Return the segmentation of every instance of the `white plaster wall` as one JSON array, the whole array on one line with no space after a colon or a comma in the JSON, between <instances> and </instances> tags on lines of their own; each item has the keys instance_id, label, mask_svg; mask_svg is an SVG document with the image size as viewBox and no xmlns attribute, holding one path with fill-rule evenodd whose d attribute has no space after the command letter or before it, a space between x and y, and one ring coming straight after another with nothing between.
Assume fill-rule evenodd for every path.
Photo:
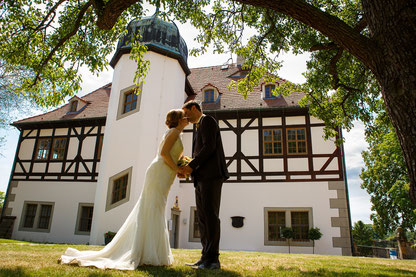
<instances>
[{"instance_id":1,"label":"white plaster wall","mask_svg":"<svg viewBox=\"0 0 416 277\"><path fill-rule=\"evenodd\" d=\"M323 235L321 239L315 242L315 253L321 254L342 255L340 248L332 248L332 237L340 236L339 228L331 227L331 217L338 217L338 209L329 209L329 198L336 198L336 192L328 190L328 182L291 182L289 183L227 183L223 184L220 215L221 223L221 235L220 250L233 250L256 251L288 253L288 246L264 246L264 207L301 207L312 208L313 226L320 228ZM180 203L181 213L180 239L179 248L201 248L201 243L189 242L189 227L190 207L195 205L193 184L180 184L183 199ZM245 216L243 228L234 228L231 224L231 216ZM291 253L312 253L312 247L291 246Z\"/></svg>"},{"instance_id":2,"label":"white plaster wall","mask_svg":"<svg viewBox=\"0 0 416 277\"><path fill-rule=\"evenodd\" d=\"M33 153L35 145L36 140L34 139L24 139L20 145L19 153L18 155L20 159L25 160L31 160L32 158Z\"/></svg>"},{"instance_id":3,"label":"white plaster wall","mask_svg":"<svg viewBox=\"0 0 416 277\"><path fill-rule=\"evenodd\" d=\"M302 124L306 124L305 116L293 116L291 117L286 117L286 125L291 125Z\"/></svg>"},{"instance_id":4,"label":"white plaster wall","mask_svg":"<svg viewBox=\"0 0 416 277\"><path fill-rule=\"evenodd\" d=\"M324 132L324 127L311 127L311 134L312 150L313 154L331 154L335 151L336 147L334 143L334 140L328 139L330 140L326 140L323 138Z\"/></svg>"},{"instance_id":5,"label":"white plaster wall","mask_svg":"<svg viewBox=\"0 0 416 277\"><path fill-rule=\"evenodd\" d=\"M89 241L89 235L75 235L76 223L79 203L94 203L96 183L92 182L54 182L50 181L46 182L38 181L19 181L18 186L13 188L11 193L16 195L14 201L9 203L9 207L12 208L12 216L16 216L12 238L19 240L42 242L84 244ZM20 222L25 201L54 202L51 227L49 233L39 232L19 231Z\"/></svg>"},{"instance_id":6,"label":"white plaster wall","mask_svg":"<svg viewBox=\"0 0 416 277\"><path fill-rule=\"evenodd\" d=\"M106 124L106 133L104 137L97 189L95 199L95 205L90 244L102 244L104 240L103 234L108 231L117 231L128 215L138 199L142 189L146 169L157 153L157 149L163 135L168 130L165 124L166 114L170 109L180 109L184 103L185 75L177 60L149 51L144 58L150 61L150 69L145 79L142 91L140 107L140 111L120 119L116 121L120 91L133 85L133 79L136 68L135 62L129 59L129 55L123 55L115 66ZM129 201L105 213L108 183L109 177L133 166ZM167 209L172 207L169 201Z\"/></svg>"}]
</instances>

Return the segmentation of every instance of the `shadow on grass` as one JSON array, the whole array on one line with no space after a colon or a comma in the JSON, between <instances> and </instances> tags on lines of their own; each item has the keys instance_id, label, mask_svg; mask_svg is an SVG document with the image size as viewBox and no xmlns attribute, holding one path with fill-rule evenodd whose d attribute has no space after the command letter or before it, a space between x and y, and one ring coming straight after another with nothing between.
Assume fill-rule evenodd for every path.
<instances>
[{"instance_id":1,"label":"shadow on grass","mask_svg":"<svg viewBox=\"0 0 416 277\"><path fill-rule=\"evenodd\" d=\"M344 277L355 276L369 276L373 277L390 276L415 276L415 272L413 271L397 269L398 268L383 268L376 272L371 272L367 269L360 272L355 271L343 272L337 271L335 270L321 269L310 271L302 271L298 268L293 268L277 267L279 268L275 269L266 268L262 270L262 276L279 276L279 272L280 274L286 273L285 275L290 272L292 276L338 276Z\"/></svg>"},{"instance_id":2,"label":"shadow on grass","mask_svg":"<svg viewBox=\"0 0 416 277\"><path fill-rule=\"evenodd\" d=\"M26 276L31 276L31 275L26 273L24 269L20 267L19 267L12 269L4 268L0 268L0 276L8 276L6 277L12 276L16 276L20 277L21 276L25 277Z\"/></svg>"},{"instance_id":3,"label":"shadow on grass","mask_svg":"<svg viewBox=\"0 0 416 277\"><path fill-rule=\"evenodd\" d=\"M145 266L143 267L139 267L137 270L147 274L150 276L157 276L157 277L161 276L165 277L165 276L169 277L196 276L200 277L205 276L217 276L234 277L238 277L243 276L237 272L232 271L223 269L210 270L206 270L194 269L187 266L171 268L173 267L159 267Z\"/></svg>"}]
</instances>

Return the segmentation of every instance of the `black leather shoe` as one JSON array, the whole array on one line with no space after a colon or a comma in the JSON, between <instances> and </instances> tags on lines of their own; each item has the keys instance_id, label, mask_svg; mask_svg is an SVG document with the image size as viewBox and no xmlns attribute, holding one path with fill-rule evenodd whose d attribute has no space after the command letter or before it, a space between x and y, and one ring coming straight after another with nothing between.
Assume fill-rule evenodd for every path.
<instances>
[{"instance_id":1,"label":"black leather shoe","mask_svg":"<svg viewBox=\"0 0 416 277\"><path fill-rule=\"evenodd\" d=\"M204 263L204 261L200 259L201 260L196 261L198 262L192 263L185 263L185 265L190 266L194 266L198 267L200 265Z\"/></svg>"},{"instance_id":2,"label":"black leather shoe","mask_svg":"<svg viewBox=\"0 0 416 277\"><path fill-rule=\"evenodd\" d=\"M203 263L198 266L198 269L220 269L220 264L219 262L209 263L204 263L206 262Z\"/></svg>"}]
</instances>

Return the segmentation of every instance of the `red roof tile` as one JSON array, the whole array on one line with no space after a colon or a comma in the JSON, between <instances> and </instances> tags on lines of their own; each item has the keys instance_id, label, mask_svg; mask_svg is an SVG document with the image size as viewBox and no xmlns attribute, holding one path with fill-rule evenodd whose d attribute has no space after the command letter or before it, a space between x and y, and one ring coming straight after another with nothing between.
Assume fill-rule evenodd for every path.
<instances>
[{"instance_id":1,"label":"red roof tile","mask_svg":"<svg viewBox=\"0 0 416 277\"><path fill-rule=\"evenodd\" d=\"M303 97L305 93L294 92L290 95L274 99L263 99L261 90L262 84L256 86L246 99L234 89L230 91L227 87L231 80L239 80L234 76L239 76L240 68L235 64L231 64L224 70L222 65L216 66L197 68L191 69L191 73L188 77L194 91L198 95L187 98L187 100L195 100L201 102L203 110L223 110L246 109L262 108L281 107L288 107L299 106L299 102ZM217 88L220 95L220 97L216 103L203 103L204 97L202 90L208 85ZM286 82L282 78L279 83Z\"/></svg>"},{"instance_id":2,"label":"red roof tile","mask_svg":"<svg viewBox=\"0 0 416 277\"><path fill-rule=\"evenodd\" d=\"M78 105L78 112L70 112L70 103L65 104L61 107L46 113L21 120L17 121L12 124L17 125L22 123L43 122L47 121L51 121L83 119L93 118L106 117L107 114L108 104L111 88L111 83L110 83L80 98L75 96L69 100L78 99L82 99Z\"/></svg>"},{"instance_id":3,"label":"red roof tile","mask_svg":"<svg viewBox=\"0 0 416 277\"><path fill-rule=\"evenodd\" d=\"M241 72L240 68L236 64L232 64L224 69L224 65L197 68L191 69L191 74L187 77L196 95L189 96L187 100L195 100L202 103L202 108L207 111L214 110L222 110L253 109L279 107L290 107L299 106L298 102L305 95L300 92L294 92L290 95L274 99L263 99L261 89L262 84L257 85L245 100L235 89L230 91L227 87L231 80L238 80ZM110 83L80 98L74 96L69 102L74 99L78 99L82 100L78 105L78 112L69 112L70 108L70 102L61 107L49 112L14 122L13 124L42 122L49 121L84 119L106 117L107 113L109 97L111 89L111 83ZM202 90L208 86L217 89L220 95L219 99L214 103L203 103L203 96ZM286 82L282 78L279 83Z\"/></svg>"}]
</instances>

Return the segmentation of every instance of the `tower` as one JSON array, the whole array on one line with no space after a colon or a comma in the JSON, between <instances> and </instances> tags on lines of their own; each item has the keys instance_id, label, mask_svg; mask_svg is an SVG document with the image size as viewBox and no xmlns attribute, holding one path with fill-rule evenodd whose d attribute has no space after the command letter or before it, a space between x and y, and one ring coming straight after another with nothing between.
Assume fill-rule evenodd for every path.
<instances>
[{"instance_id":1,"label":"tower","mask_svg":"<svg viewBox=\"0 0 416 277\"><path fill-rule=\"evenodd\" d=\"M115 53L110 63L114 69L111 93L106 120L98 181L95 196L94 214L90 239L90 244L103 244L105 232L118 230L138 200L143 186L145 172L148 166L156 155L160 141L167 128L165 124L165 116L170 109L181 108L187 95L191 94L190 86L186 85L186 77L190 72L187 63L187 47L175 24L161 20L155 15L136 21L129 22L127 35L120 39ZM150 68L138 95L133 91L136 87L133 80L137 66L136 62L129 58L132 47L131 42L140 31L141 36L140 42L147 46L148 50L143 59L150 61Z\"/></svg>"}]
</instances>

